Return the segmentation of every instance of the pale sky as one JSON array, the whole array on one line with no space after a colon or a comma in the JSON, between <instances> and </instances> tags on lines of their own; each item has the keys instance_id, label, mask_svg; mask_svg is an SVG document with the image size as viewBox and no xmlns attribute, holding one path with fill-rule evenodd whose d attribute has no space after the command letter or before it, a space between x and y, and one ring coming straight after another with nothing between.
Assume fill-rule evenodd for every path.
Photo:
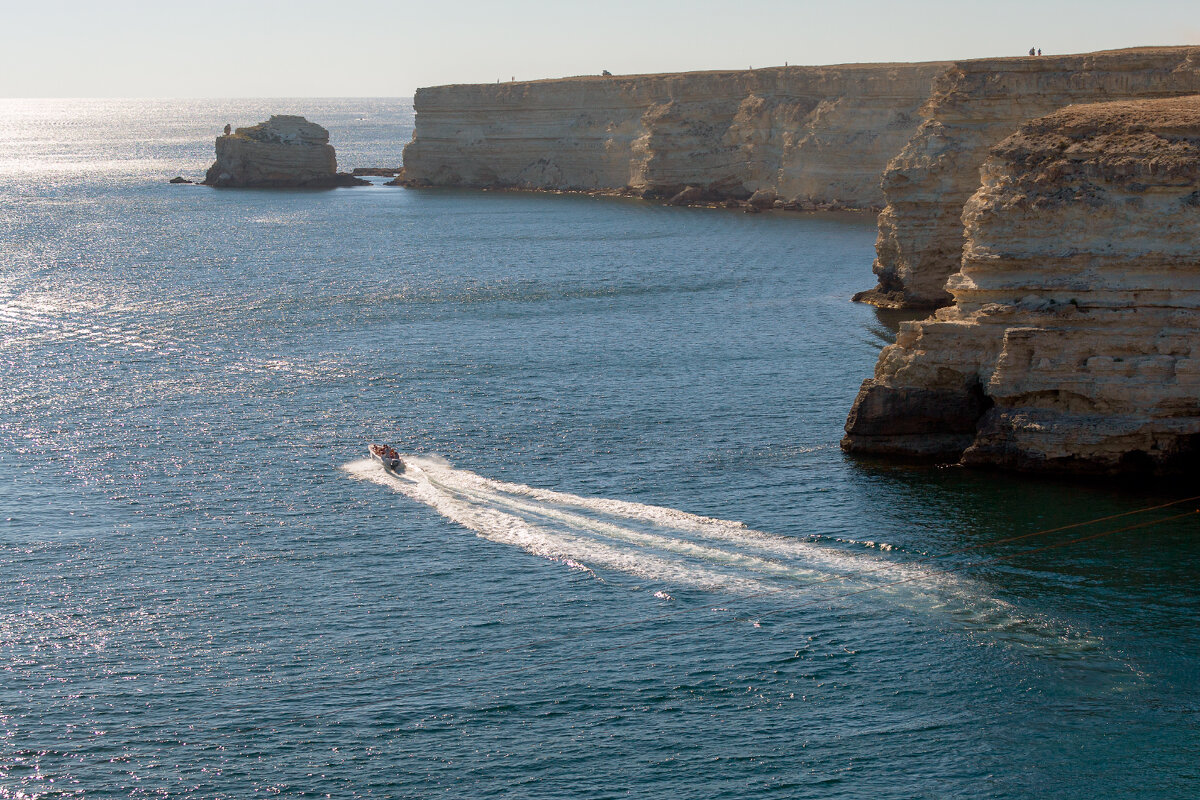
<instances>
[{"instance_id":1,"label":"pale sky","mask_svg":"<svg viewBox=\"0 0 1200 800\"><path fill-rule=\"evenodd\" d=\"M1035 45L1050 54L1134 46L1200 43L1200 3L1195 0L1090 1L848 0L695 0L688 2L605 0L549 3L532 0L425 0L329 0L155 0L0 0L0 97L149 97L410 96L418 86L600 73L605 68L617 74L869 61L921 61L1022 54Z\"/></svg>"}]
</instances>

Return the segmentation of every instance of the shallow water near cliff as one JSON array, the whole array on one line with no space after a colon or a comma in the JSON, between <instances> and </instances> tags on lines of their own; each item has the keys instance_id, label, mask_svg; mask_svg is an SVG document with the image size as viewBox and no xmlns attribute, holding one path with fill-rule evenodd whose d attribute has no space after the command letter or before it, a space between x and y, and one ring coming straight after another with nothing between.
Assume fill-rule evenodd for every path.
<instances>
[{"instance_id":1,"label":"shallow water near cliff","mask_svg":"<svg viewBox=\"0 0 1200 800\"><path fill-rule=\"evenodd\" d=\"M219 191L164 182L204 171L218 127L254 123L273 111L302 113L330 128L343 167L395 164L412 125L405 101L0 101L0 732L0 797L507 796L566 797L1091 797L1099 785L1118 797L1188 797L1200 790L1198 527L1191 518L1074 541L1180 512L1171 507L994 546L989 542L1143 508L1179 495L849 460L837 448L846 411L896 323L846 299L871 283L874 221L864 216L753 216L584 197L363 188L319 192ZM366 440L389 440L414 466L399 477L364 459Z\"/></svg>"}]
</instances>

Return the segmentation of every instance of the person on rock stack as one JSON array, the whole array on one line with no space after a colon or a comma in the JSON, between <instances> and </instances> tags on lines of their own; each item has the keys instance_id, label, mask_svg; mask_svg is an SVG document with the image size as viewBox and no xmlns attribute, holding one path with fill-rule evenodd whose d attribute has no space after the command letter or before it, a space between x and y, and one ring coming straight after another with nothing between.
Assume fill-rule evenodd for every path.
<instances>
[{"instance_id":1,"label":"person on rock stack","mask_svg":"<svg viewBox=\"0 0 1200 800\"><path fill-rule=\"evenodd\" d=\"M1031 47L1028 53L1030 57L1035 55L1035 48Z\"/></svg>"},{"instance_id":2,"label":"person on rock stack","mask_svg":"<svg viewBox=\"0 0 1200 800\"><path fill-rule=\"evenodd\" d=\"M229 135L231 134L231 126L230 124L226 124L224 128L224 135L228 136Z\"/></svg>"},{"instance_id":3,"label":"person on rock stack","mask_svg":"<svg viewBox=\"0 0 1200 800\"><path fill-rule=\"evenodd\" d=\"M1039 58L1042 54L1042 52L1041 48L1038 48L1037 51L1037 56L1039 56Z\"/></svg>"}]
</instances>

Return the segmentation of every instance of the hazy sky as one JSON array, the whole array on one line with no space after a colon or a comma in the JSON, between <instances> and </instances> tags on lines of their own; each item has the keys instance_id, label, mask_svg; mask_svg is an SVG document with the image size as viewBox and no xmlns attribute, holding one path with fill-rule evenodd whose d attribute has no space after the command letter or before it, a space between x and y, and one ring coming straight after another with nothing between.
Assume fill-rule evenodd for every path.
<instances>
[{"instance_id":1,"label":"hazy sky","mask_svg":"<svg viewBox=\"0 0 1200 800\"><path fill-rule=\"evenodd\" d=\"M37 2L0 1L0 97L409 96L417 86L597 73L603 69L625 73L871 61L912 61L1022 54L1034 45L1054 54L1141 45L1200 43L1200 4L1197 0L973 1L746 0L535 2L531 0L428 0L421 2L374 0L236 0L41 0Z\"/></svg>"}]
</instances>

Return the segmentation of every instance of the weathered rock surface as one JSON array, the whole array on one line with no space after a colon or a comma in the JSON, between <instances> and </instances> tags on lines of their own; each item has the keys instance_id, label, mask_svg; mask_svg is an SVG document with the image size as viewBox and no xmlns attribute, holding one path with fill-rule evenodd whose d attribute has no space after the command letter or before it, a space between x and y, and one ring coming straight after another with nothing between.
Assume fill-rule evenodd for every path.
<instances>
[{"instance_id":1,"label":"weathered rock surface","mask_svg":"<svg viewBox=\"0 0 1200 800\"><path fill-rule=\"evenodd\" d=\"M618 192L665 199L678 197L687 187L697 188L703 201L745 200L760 189L788 202L876 209L883 203L878 177L886 163L914 133L920 120L917 110L930 94L933 78L949 65L944 63L769 68L751 71L575 78L519 83L445 86L417 90L415 136L404 152L405 184L413 186L453 186Z\"/></svg>"},{"instance_id":2,"label":"weathered rock surface","mask_svg":"<svg viewBox=\"0 0 1200 800\"><path fill-rule=\"evenodd\" d=\"M849 418L843 446L850 451L940 456L978 465L1079 472L1170 471L1194 460L1200 440L1200 134L1200 96L1174 99L1073 106L1027 124L994 148L982 171L982 184L962 212L966 243L960 273L948 283L956 304L921 322L903 323L897 342L881 352L874 378L865 382Z\"/></svg>"},{"instance_id":3,"label":"weathered rock surface","mask_svg":"<svg viewBox=\"0 0 1200 800\"><path fill-rule=\"evenodd\" d=\"M706 196L704 191L697 187L689 185L668 200L669 205L685 206L698 204L706 200Z\"/></svg>"},{"instance_id":4,"label":"weathered rock surface","mask_svg":"<svg viewBox=\"0 0 1200 800\"><path fill-rule=\"evenodd\" d=\"M935 81L932 95L921 112L924 118L919 130L888 165L882 180L887 204L880 216L875 269L879 286L854 298L889 307L939 307L951 301L944 284L958 270L963 251L962 207L979 185L979 170L992 146L1011 133L1024 121L1047 114L1068 104L1184 95L1200 92L1200 47L1144 48L1078 55L957 61Z\"/></svg>"},{"instance_id":5,"label":"weathered rock surface","mask_svg":"<svg viewBox=\"0 0 1200 800\"><path fill-rule=\"evenodd\" d=\"M208 170L204 183L216 187L286 187L325 188L368 183L351 176L337 173L335 150L328 142L329 135L326 129L299 116L273 115L268 121L216 137L216 161Z\"/></svg>"},{"instance_id":6,"label":"weathered rock surface","mask_svg":"<svg viewBox=\"0 0 1200 800\"><path fill-rule=\"evenodd\" d=\"M776 194L772 191L768 189L758 189L747 199L747 204L757 209L764 209L773 208L778 199Z\"/></svg>"}]
</instances>

